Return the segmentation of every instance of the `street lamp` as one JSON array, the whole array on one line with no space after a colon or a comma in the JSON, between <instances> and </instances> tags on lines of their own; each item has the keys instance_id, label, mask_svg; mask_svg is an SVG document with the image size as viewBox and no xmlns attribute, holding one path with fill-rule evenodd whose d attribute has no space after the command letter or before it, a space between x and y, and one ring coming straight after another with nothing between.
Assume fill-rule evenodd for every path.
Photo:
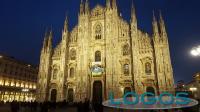
<instances>
[{"instance_id":1,"label":"street lamp","mask_svg":"<svg viewBox=\"0 0 200 112\"><path fill-rule=\"evenodd\" d=\"M196 46L198 47L194 47L191 51L191 53L190 51L191 55L196 56L200 56L200 46Z\"/></svg>"}]
</instances>

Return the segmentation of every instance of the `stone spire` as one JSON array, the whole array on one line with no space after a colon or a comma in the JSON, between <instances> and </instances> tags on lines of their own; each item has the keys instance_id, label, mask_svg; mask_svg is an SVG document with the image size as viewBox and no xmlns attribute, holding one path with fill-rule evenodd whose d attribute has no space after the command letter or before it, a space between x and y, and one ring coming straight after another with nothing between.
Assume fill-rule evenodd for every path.
<instances>
[{"instance_id":1,"label":"stone spire","mask_svg":"<svg viewBox=\"0 0 200 112\"><path fill-rule=\"evenodd\" d=\"M152 24L153 28L153 32L154 38L159 36L158 24L156 18L154 14L154 10L153 13L153 20Z\"/></svg>"},{"instance_id":2,"label":"stone spire","mask_svg":"<svg viewBox=\"0 0 200 112\"><path fill-rule=\"evenodd\" d=\"M85 13L88 14L90 10L89 3L89 2L90 1L86 0L85 7Z\"/></svg>"},{"instance_id":3,"label":"stone spire","mask_svg":"<svg viewBox=\"0 0 200 112\"><path fill-rule=\"evenodd\" d=\"M48 36L48 48L52 49L50 48L52 48L52 42L53 34L52 29L51 29Z\"/></svg>"},{"instance_id":4,"label":"stone spire","mask_svg":"<svg viewBox=\"0 0 200 112\"><path fill-rule=\"evenodd\" d=\"M81 0L80 9L80 14L83 14L84 12L84 7L83 0Z\"/></svg>"},{"instance_id":5,"label":"stone spire","mask_svg":"<svg viewBox=\"0 0 200 112\"><path fill-rule=\"evenodd\" d=\"M68 18L67 15L64 23L64 27L63 32L68 32Z\"/></svg>"},{"instance_id":6,"label":"stone spire","mask_svg":"<svg viewBox=\"0 0 200 112\"><path fill-rule=\"evenodd\" d=\"M137 23L136 13L134 3L132 1L131 12L131 22L133 23Z\"/></svg>"},{"instance_id":7,"label":"stone spire","mask_svg":"<svg viewBox=\"0 0 200 112\"><path fill-rule=\"evenodd\" d=\"M42 47L43 50L46 49L48 43L47 39L48 33L46 30L43 42L43 49Z\"/></svg>"},{"instance_id":8,"label":"stone spire","mask_svg":"<svg viewBox=\"0 0 200 112\"><path fill-rule=\"evenodd\" d=\"M53 36L52 35L52 31L47 31L46 30L45 35L43 43L43 48L41 48L45 51L46 51L51 48L52 48L52 40Z\"/></svg>"},{"instance_id":9,"label":"stone spire","mask_svg":"<svg viewBox=\"0 0 200 112\"><path fill-rule=\"evenodd\" d=\"M160 32L162 37L166 37L167 35L164 21L160 10L159 15L160 17L159 22Z\"/></svg>"},{"instance_id":10,"label":"stone spire","mask_svg":"<svg viewBox=\"0 0 200 112\"><path fill-rule=\"evenodd\" d=\"M117 8L116 0L112 0L112 8L115 9Z\"/></svg>"},{"instance_id":11,"label":"stone spire","mask_svg":"<svg viewBox=\"0 0 200 112\"><path fill-rule=\"evenodd\" d=\"M64 23L64 26L62 34L62 40L66 40L68 36L68 18L67 15Z\"/></svg>"},{"instance_id":12,"label":"stone spire","mask_svg":"<svg viewBox=\"0 0 200 112\"><path fill-rule=\"evenodd\" d=\"M110 0L106 0L106 7L109 9L111 6L111 1Z\"/></svg>"}]
</instances>

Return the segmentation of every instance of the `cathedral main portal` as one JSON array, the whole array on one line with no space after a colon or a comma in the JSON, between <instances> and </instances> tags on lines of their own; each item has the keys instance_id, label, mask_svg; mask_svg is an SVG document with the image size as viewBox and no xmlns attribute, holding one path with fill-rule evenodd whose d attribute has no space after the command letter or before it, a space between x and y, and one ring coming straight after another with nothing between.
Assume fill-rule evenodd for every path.
<instances>
[{"instance_id":1,"label":"cathedral main portal","mask_svg":"<svg viewBox=\"0 0 200 112\"><path fill-rule=\"evenodd\" d=\"M93 103L102 103L102 82L100 81L95 81L93 84L93 93L92 91L93 95L92 99Z\"/></svg>"}]
</instances>

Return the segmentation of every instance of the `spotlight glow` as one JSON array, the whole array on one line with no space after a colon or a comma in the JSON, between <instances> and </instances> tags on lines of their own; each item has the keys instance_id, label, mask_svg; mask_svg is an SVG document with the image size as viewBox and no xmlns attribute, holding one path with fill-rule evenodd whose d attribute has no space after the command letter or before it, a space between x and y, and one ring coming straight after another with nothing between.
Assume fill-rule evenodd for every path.
<instances>
[{"instance_id":1,"label":"spotlight glow","mask_svg":"<svg viewBox=\"0 0 200 112\"><path fill-rule=\"evenodd\" d=\"M196 49L196 50L200 55L200 47L199 45Z\"/></svg>"},{"instance_id":2,"label":"spotlight glow","mask_svg":"<svg viewBox=\"0 0 200 112\"><path fill-rule=\"evenodd\" d=\"M191 55L196 56L200 56L200 46L196 47L195 47L191 50L190 54L191 52Z\"/></svg>"},{"instance_id":3,"label":"spotlight glow","mask_svg":"<svg viewBox=\"0 0 200 112\"><path fill-rule=\"evenodd\" d=\"M198 56L199 54L194 48L192 51L191 49L191 54L194 56Z\"/></svg>"}]
</instances>

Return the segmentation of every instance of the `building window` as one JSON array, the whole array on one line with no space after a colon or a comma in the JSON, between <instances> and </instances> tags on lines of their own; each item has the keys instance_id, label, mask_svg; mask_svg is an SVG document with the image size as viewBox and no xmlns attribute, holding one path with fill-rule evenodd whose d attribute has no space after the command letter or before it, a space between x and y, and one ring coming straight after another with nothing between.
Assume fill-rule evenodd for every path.
<instances>
[{"instance_id":1,"label":"building window","mask_svg":"<svg viewBox=\"0 0 200 112\"><path fill-rule=\"evenodd\" d=\"M124 64L123 69L125 75L128 75L129 73L129 65L128 64Z\"/></svg>"},{"instance_id":2,"label":"building window","mask_svg":"<svg viewBox=\"0 0 200 112\"><path fill-rule=\"evenodd\" d=\"M150 74L152 72L151 69L151 63L147 62L146 64L145 62L145 73Z\"/></svg>"},{"instance_id":3,"label":"building window","mask_svg":"<svg viewBox=\"0 0 200 112\"><path fill-rule=\"evenodd\" d=\"M96 40L101 39L102 33L101 25L97 25L95 28L95 38Z\"/></svg>"},{"instance_id":4,"label":"building window","mask_svg":"<svg viewBox=\"0 0 200 112\"><path fill-rule=\"evenodd\" d=\"M75 60L76 58L76 50L75 49L71 49L70 54L70 58L71 60Z\"/></svg>"},{"instance_id":5,"label":"building window","mask_svg":"<svg viewBox=\"0 0 200 112\"><path fill-rule=\"evenodd\" d=\"M101 61L101 52L100 51L96 51L95 54L95 62L97 62Z\"/></svg>"},{"instance_id":6,"label":"building window","mask_svg":"<svg viewBox=\"0 0 200 112\"><path fill-rule=\"evenodd\" d=\"M75 73L75 72L74 68L70 68L70 78L73 78Z\"/></svg>"},{"instance_id":7,"label":"building window","mask_svg":"<svg viewBox=\"0 0 200 112\"><path fill-rule=\"evenodd\" d=\"M54 69L53 74L53 79L56 79L57 78L58 70L56 69Z\"/></svg>"},{"instance_id":8,"label":"building window","mask_svg":"<svg viewBox=\"0 0 200 112\"><path fill-rule=\"evenodd\" d=\"M129 45L127 44L123 46L123 50L122 53L123 51L123 56L129 55L130 52Z\"/></svg>"}]
</instances>

